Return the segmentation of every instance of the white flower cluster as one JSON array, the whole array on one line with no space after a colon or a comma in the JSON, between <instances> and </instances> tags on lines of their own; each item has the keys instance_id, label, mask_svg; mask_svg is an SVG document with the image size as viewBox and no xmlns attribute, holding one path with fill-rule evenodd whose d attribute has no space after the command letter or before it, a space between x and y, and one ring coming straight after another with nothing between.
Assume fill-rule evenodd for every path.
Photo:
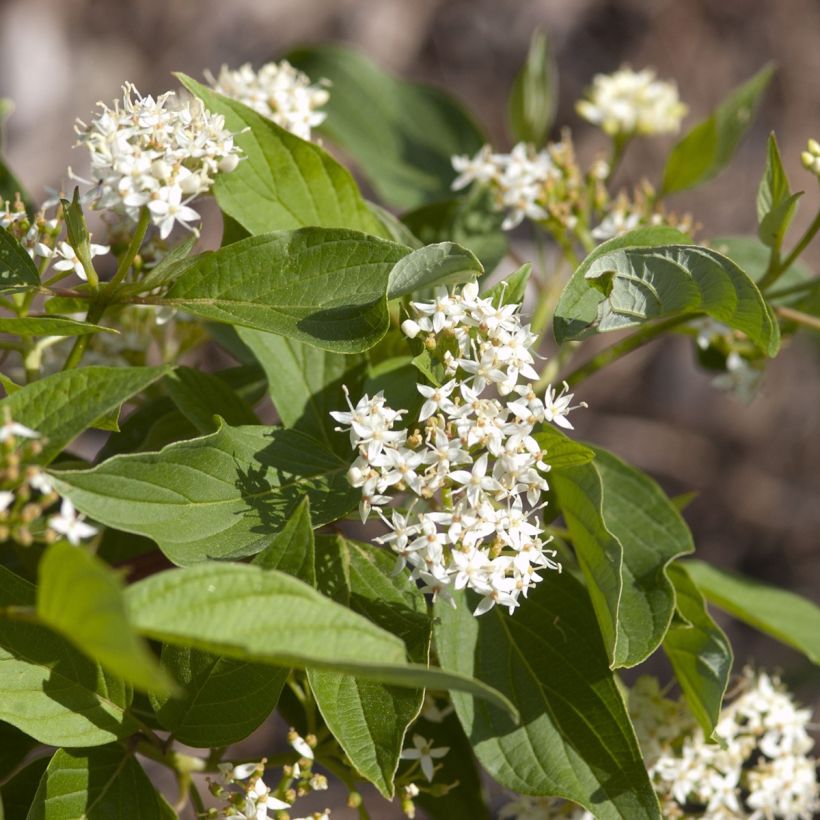
<instances>
[{"instance_id":1,"label":"white flower cluster","mask_svg":"<svg viewBox=\"0 0 820 820\"><path fill-rule=\"evenodd\" d=\"M233 133L225 129L224 117L208 112L200 100L180 97L170 91L155 99L151 96L141 96L133 84L124 84L121 104L116 100L112 109L100 102L100 112L88 125L78 120L76 129L80 143L90 151L92 173L97 185L91 196L92 207L111 210L136 221L143 207L147 207L153 224L158 227L162 238L166 238L177 223L189 229L200 217L188 204L194 197L209 191L216 173L232 171L238 163L240 150L234 143Z\"/></svg>"},{"instance_id":2,"label":"white flower cluster","mask_svg":"<svg viewBox=\"0 0 820 820\"><path fill-rule=\"evenodd\" d=\"M271 820L280 816L280 812L289 809L297 798L314 791L326 790L328 786L325 776L312 772L314 754L311 744L292 729L288 735L289 744L300 756L299 761L283 767L281 779L276 789L271 789L263 780L267 761L252 762L235 765L229 762L220 763L218 767L220 775L219 780L209 782L210 793L224 802L219 809L212 809L208 817L238 820ZM300 818L292 818L292 820L329 820L330 809ZM316 738L311 738L314 745Z\"/></svg>"},{"instance_id":3,"label":"white flower cluster","mask_svg":"<svg viewBox=\"0 0 820 820\"><path fill-rule=\"evenodd\" d=\"M779 682L765 673L746 670L741 694L723 710L716 729L723 745L707 742L699 726L680 744L669 745L649 769L662 800L671 808L697 805L701 811L695 815L720 820L746 817L750 820L811 820L820 809L820 792L817 781L817 761L809 755L814 743L807 730L811 717L810 710L797 708L792 698Z\"/></svg>"},{"instance_id":4,"label":"white flower cluster","mask_svg":"<svg viewBox=\"0 0 820 820\"><path fill-rule=\"evenodd\" d=\"M544 187L549 180L560 178L560 173L547 149L538 152L527 143L518 143L509 154L493 153L489 145L485 145L474 157L464 156L453 156L451 162L458 175L451 185L454 190L459 190L475 182L493 187L497 195L497 208L508 212L502 224L503 230L509 230L517 226L525 217L536 221L546 219L549 214L543 205Z\"/></svg>"},{"instance_id":5,"label":"white flower cluster","mask_svg":"<svg viewBox=\"0 0 820 820\"><path fill-rule=\"evenodd\" d=\"M84 521L84 517L78 514L70 500L62 499L60 512L48 518L43 532L39 532L36 523L46 509L51 507L59 498L51 478L37 466L29 466L21 470L21 464L29 456L37 455L41 450L39 433L7 416L0 428L0 519L0 542L10 537L25 547L37 540L50 542L62 537L75 546L97 534L98 530Z\"/></svg>"},{"instance_id":6,"label":"white flower cluster","mask_svg":"<svg viewBox=\"0 0 820 820\"><path fill-rule=\"evenodd\" d=\"M799 709L777 679L764 673L745 670L741 694L724 708L716 729L722 743L708 743L684 702L665 699L655 678L639 677L629 694L629 711L665 818L691 817L706 820L812 820L820 809L820 791L817 780L817 760L808 755L814 744L807 730L811 717L809 710ZM501 810L499 817L520 820L592 820L593 815L572 803L552 798L517 797Z\"/></svg>"},{"instance_id":7,"label":"white flower cluster","mask_svg":"<svg viewBox=\"0 0 820 820\"><path fill-rule=\"evenodd\" d=\"M680 101L675 83L658 81L653 70L647 69L637 72L626 66L609 75L596 75L585 99L576 103L576 110L580 116L612 136L652 135L677 132L688 107Z\"/></svg>"},{"instance_id":8,"label":"white flower cluster","mask_svg":"<svg viewBox=\"0 0 820 820\"><path fill-rule=\"evenodd\" d=\"M314 85L308 76L284 60L278 63L272 62L263 65L256 73L249 62L234 70L223 65L217 78L206 72L210 85L218 92L241 102L274 122L281 127L306 140L311 138L311 129L324 121L326 114L318 109L327 103L329 96L324 81Z\"/></svg>"},{"instance_id":9,"label":"white flower cluster","mask_svg":"<svg viewBox=\"0 0 820 820\"><path fill-rule=\"evenodd\" d=\"M820 177L820 143L814 139L809 139L806 150L801 153L801 159L805 168Z\"/></svg>"},{"instance_id":10,"label":"white flower cluster","mask_svg":"<svg viewBox=\"0 0 820 820\"><path fill-rule=\"evenodd\" d=\"M347 474L351 485L362 489L361 516L364 521L373 507L391 531L376 540L398 553L397 570L409 563L414 579L422 582L424 591L452 600L448 590L470 588L483 596L474 614L482 614L498 604L514 610L532 585L541 580L540 570L561 570L547 546L538 514L542 495L547 489L545 455L533 434L537 425L550 421L568 429L572 397L566 388L559 394L550 386L543 399L536 395L531 380L538 380L530 347L537 338L519 318L519 306L479 297L475 282L451 293L441 288L433 301L412 303L418 318L405 320L401 328L408 338L424 337L424 345L448 379L442 386L416 385L424 400L417 420L408 429L397 426L407 411L390 409L383 395L365 396L348 411L330 414L347 429L358 456ZM407 512L393 510L390 518L380 509L391 502L393 492L414 496Z\"/></svg>"}]
</instances>

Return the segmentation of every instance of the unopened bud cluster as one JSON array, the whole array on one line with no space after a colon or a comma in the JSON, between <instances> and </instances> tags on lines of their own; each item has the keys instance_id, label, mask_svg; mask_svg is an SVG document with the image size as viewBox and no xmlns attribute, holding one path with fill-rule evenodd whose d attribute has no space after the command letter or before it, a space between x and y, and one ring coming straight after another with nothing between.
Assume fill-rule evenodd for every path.
<instances>
[{"instance_id":1,"label":"unopened bud cluster","mask_svg":"<svg viewBox=\"0 0 820 820\"><path fill-rule=\"evenodd\" d=\"M760 671L746 670L736 697L722 710L715 732L720 742L708 742L683 700L673 701L663 696L655 678L640 677L630 691L628 706L651 779L660 800L663 818L701 818L705 820L812 820L820 809L820 791L817 780L817 761L810 753L814 744L810 734L811 711L799 708L777 678ZM529 820L536 818L569 818L573 820L592 820L593 815L570 803L547 798L518 797L502 809L499 817Z\"/></svg>"},{"instance_id":2,"label":"unopened bud cluster","mask_svg":"<svg viewBox=\"0 0 820 820\"><path fill-rule=\"evenodd\" d=\"M820 178L820 143L814 139L809 139L806 150L802 152L801 156L802 164Z\"/></svg>"},{"instance_id":3,"label":"unopened bud cluster","mask_svg":"<svg viewBox=\"0 0 820 820\"><path fill-rule=\"evenodd\" d=\"M361 398L349 411L330 414L348 430L358 456L347 474L352 485L362 489L360 512L363 521L374 508L391 531L375 540L388 545L398 554L397 570L409 564L412 578L422 583L424 591L450 600L450 589L470 588L482 596L475 614L482 614L498 603L513 611L544 570L560 570L540 522L541 497L548 488L546 455L535 438L536 428L547 421L571 429L567 416L573 409L567 387L559 394L550 386L543 397L536 395L532 382L538 378L530 348L537 338L520 320L518 304L497 304L480 296L474 282L451 293L441 288L433 301L411 303L416 317L401 324L406 337L422 339L435 368L440 367L446 381L439 386L416 385L424 400L418 416L408 427L400 426L407 411L391 409L382 393ZM412 498L408 511L392 510L389 519L383 509L398 495Z\"/></svg>"},{"instance_id":4,"label":"unopened bud cluster","mask_svg":"<svg viewBox=\"0 0 820 820\"><path fill-rule=\"evenodd\" d=\"M653 69L644 69L636 72L626 66L609 75L598 74L594 78L585 98L576 104L576 110L580 116L612 136L653 135L677 132L688 109L679 99L677 87L674 83L659 81Z\"/></svg>"},{"instance_id":5,"label":"unopened bud cluster","mask_svg":"<svg viewBox=\"0 0 820 820\"><path fill-rule=\"evenodd\" d=\"M86 523L67 498L62 500L59 513L42 520L45 512L59 500L50 477L38 467L28 464L43 451L39 433L7 417L0 427L0 542L10 539L23 546L29 546L35 542L48 543L64 538L76 546L83 540L97 534L97 529Z\"/></svg>"},{"instance_id":6,"label":"unopened bud cluster","mask_svg":"<svg viewBox=\"0 0 820 820\"><path fill-rule=\"evenodd\" d=\"M212 87L221 94L236 99L283 128L306 140L311 138L311 129L324 121L326 114L319 110L329 100L329 93L324 82L313 84L308 76L284 60L278 63L272 62L263 65L257 73L248 62L234 71L223 65L217 77L206 74Z\"/></svg>"},{"instance_id":7,"label":"unopened bud cluster","mask_svg":"<svg viewBox=\"0 0 820 820\"><path fill-rule=\"evenodd\" d=\"M194 197L209 191L216 173L234 170L239 160L241 152L234 143L234 135L225 128L224 117L209 112L199 99L182 98L170 91L158 97L142 96L131 83L123 85L122 101L114 101L113 109L99 102L100 112L88 125L79 120L76 127L80 144L85 145L90 152L92 173L97 185L90 198L93 208L112 210L136 221L143 207L147 207L153 224L158 227L162 238L167 237L176 223L188 228L200 217L188 204Z\"/></svg>"},{"instance_id":8,"label":"unopened bud cluster","mask_svg":"<svg viewBox=\"0 0 820 820\"><path fill-rule=\"evenodd\" d=\"M289 744L300 756L296 762L282 767L279 782L275 788L270 788L263 780L266 770L266 759L236 765L227 762L219 764L220 780L209 782L209 789L212 795L222 801L223 806L209 810L207 818L246 818L250 820L266 820L271 817L277 820L327 820L330 815L330 809L299 818L292 818L287 811L297 799L313 792L327 790L328 786L325 776L313 772L314 750L317 739L313 736L302 737L292 728L288 735Z\"/></svg>"}]
</instances>

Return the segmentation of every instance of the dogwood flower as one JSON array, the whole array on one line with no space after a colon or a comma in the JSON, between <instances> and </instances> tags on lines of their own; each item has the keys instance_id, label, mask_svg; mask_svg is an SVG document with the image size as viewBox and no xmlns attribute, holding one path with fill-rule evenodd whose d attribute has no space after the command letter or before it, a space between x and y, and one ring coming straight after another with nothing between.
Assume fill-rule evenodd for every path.
<instances>
[{"instance_id":1,"label":"dogwood flower","mask_svg":"<svg viewBox=\"0 0 820 820\"><path fill-rule=\"evenodd\" d=\"M65 537L73 545L78 546L82 539L90 538L97 534L98 529L84 522L83 515L78 515L72 502L68 499L63 499L61 504L60 513L49 518L48 523L50 529Z\"/></svg>"},{"instance_id":2,"label":"dogwood flower","mask_svg":"<svg viewBox=\"0 0 820 820\"><path fill-rule=\"evenodd\" d=\"M73 247L68 242L60 241L56 248L56 253L60 259L53 264L53 269L60 271L72 271L83 281L87 280L86 272ZM107 254L110 250L109 246L90 243L89 247L90 253L90 257Z\"/></svg>"},{"instance_id":3,"label":"dogwood flower","mask_svg":"<svg viewBox=\"0 0 820 820\"><path fill-rule=\"evenodd\" d=\"M317 110L328 102L329 96L326 80L314 85L308 76L284 60L278 63L271 62L264 65L256 72L248 62L234 71L223 64L217 78L206 71L206 77L213 88L220 93L238 100L287 130L306 140L310 140L312 128L322 123L327 113Z\"/></svg>"},{"instance_id":4,"label":"dogwood flower","mask_svg":"<svg viewBox=\"0 0 820 820\"><path fill-rule=\"evenodd\" d=\"M433 740L427 740L419 734L414 734L412 740L414 748L410 748L406 749L401 752L401 758L407 760L418 760L422 771L429 782L433 780L435 763L433 761L444 757L449 751L449 747L432 748Z\"/></svg>"},{"instance_id":5,"label":"dogwood flower","mask_svg":"<svg viewBox=\"0 0 820 820\"><path fill-rule=\"evenodd\" d=\"M36 439L41 436L38 432L17 422L14 422L11 418L7 418L5 422L0 427L0 443L3 443L16 437L30 439Z\"/></svg>"},{"instance_id":6,"label":"dogwood flower","mask_svg":"<svg viewBox=\"0 0 820 820\"><path fill-rule=\"evenodd\" d=\"M452 292L440 288L432 300L410 304L415 317L401 326L411 339L423 333L432 357L450 371L450 378L441 385L417 384L424 401L416 418L404 420L407 412L390 408L383 393L363 397L354 405L346 392L348 410L331 412L358 454L347 474L350 485L361 489L360 513L363 522L374 509L389 531L375 539L397 553L396 573L407 567L426 593L449 602L452 590L469 589L481 595L475 614L482 614L498 604L513 612L531 587L542 579L541 570L560 570L539 518L542 496L549 488L545 475L550 470L536 437L536 426L548 421L568 427L567 415L585 404L571 405L573 395L549 388L543 398L536 395L532 382L519 383L520 379L538 379L530 349L536 337L520 320L518 304L500 305L480 296L474 282ZM386 515L383 508L405 493L412 499L409 510Z\"/></svg>"},{"instance_id":7,"label":"dogwood flower","mask_svg":"<svg viewBox=\"0 0 820 820\"><path fill-rule=\"evenodd\" d=\"M688 109L679 99L677 87L674 83L658 81L654 70L648 69L636 72L626 66L609 75L599 74L594 77L592 86L587 92L587 98L578 102L575 107L579 115L592 124L600 126L607 134L630 136L634 134L649 135L676 132Z\"/></svg>"}]
</instances>

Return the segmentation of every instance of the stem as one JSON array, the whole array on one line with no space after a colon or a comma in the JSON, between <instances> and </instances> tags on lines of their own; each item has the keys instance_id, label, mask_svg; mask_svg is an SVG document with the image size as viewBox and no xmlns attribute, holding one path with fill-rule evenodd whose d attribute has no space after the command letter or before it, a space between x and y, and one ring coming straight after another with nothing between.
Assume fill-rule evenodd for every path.
<instances>
[{"instance_id":1,"label":"stem","mask_svg":"<svg viewBox=\"0 0 820 820\"><path fill-rule=\"evenodd\" d=\"M193 806L198 817L202 815L206 814L206 808L203 800L195 784L192 779L189 785L189 795Z\"/></svg>"},{"instance_id":2,"label":"stem","mask_svg":"<svg viewBox=\"0 0 820 820\"><path fill-rule=\"evenodd\" d=\"M773 290L767 293L768 299L778 298L798 293L816 288L820 285L820 277L787 287Z\"/></svg>"},{"instance_id":3,"label":"stem","mask_svg":"<svg viewBox=\"0 0 820 820\"><path fill-rule=\"evenodd\" d=\"M90 341L91 334L86 334L77 337L63 367L63 371L72 369L78 366ZM105 301L99 298L89 308L86 318L86 322L93 324L97 324L101 318L107 306Z\"/></svg>"},{"instance_id":4,"label":"stem","mask_svg":"<svg viewBox=\"0 0 820 820\"><path fill-rule=\"evenodd\" d=\"M140 249L150 223L150 212L146 206L142 207L135 231L114 275L108 284L109 290L120 284L125 277L133 261Z\"/></svg>"},{"instance_id":5,"label":"stem","mask_svg":"<svg viewBox=\"0 0 820 820\"><path fill-rule=\"evenodd\" d=\"M652 325L646 326L635 333L599 353L587 362L566 376L564 380L571 387L579 383L611 363L646 344L667 331L701 315L689 313L670 318Z\"/></svg>"},{"instance_id":6,"label":"stem","mask_svg":"<svg viewBox=\"0 0 820 820\"><path fill-rule=\"evenodd\" d=\"M626 148L632 138L631 135L627 135L618 133L613 138L613 146L609 161L609 171L605 181L608 182L612 179L623 157Z\"/></svg>"},{"instance_id":7,"label":"stem","mask_svg":"<svg viewBox=\"0 0 820 820\"><path fill-rule=\"evenodd\" d=\"M773 308L777 315L787 320L803 325L816 331L820 331L820 319L807 313L783 306L777 306Z\"/></svg>"},{"instance_id":8,"label":"stem","mask_svg":"<svg viewBox=\"0 0 820 820\"><path fill-rule=\"evenodd\" d=\"M814 219L807 229L803 236L787 257L778 264L770 268L758 284L760 290L764 290L770 286L787 270L788 270L809 244L820 229L820 212L819 210Z\"/></svg>"}]
</instances>

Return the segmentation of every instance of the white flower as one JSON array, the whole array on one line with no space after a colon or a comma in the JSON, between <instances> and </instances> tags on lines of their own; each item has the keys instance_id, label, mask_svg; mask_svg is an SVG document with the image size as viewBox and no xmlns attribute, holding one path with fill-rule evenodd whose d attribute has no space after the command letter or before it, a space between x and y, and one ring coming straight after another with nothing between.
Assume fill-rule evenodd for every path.
<instances>
[{"instance_id":1,"label":"white flower","mask_svg":"<svg viewBox=\"0 0 820 820\"><path fill-rule=\"evenodd\" d=\"M591 89L587 92L588 99L579 101L576 106L579 115L593 124L601 127L607 134L630 136L634 134L649 135L677 132L688 107L679 101L677 86L673 83L657 81L654 70L648 69L636 72L625 66L611 75L595 75Z\"/></svg>"},{"instance_id":2,"label":"white flower","mask_svg":"<svg viewBox=\"0 0 820 820\"><path fill-rule=\"evenodd\" d=\"M83 516L77 514L73 504L69 499L62 499L60 514L49 518L48 525L52 530L64 536L73 545L78 546L81 540L92 537L97 534L98 529L84 522Z\"/></svg>"},{"instance_id":3,"label":"white flower","mask_svg":"<svg viewBox=\"0 0 820 820\"><path fill-rule=\"evenodd\" d=\"M225 129L224 117L209 113L199 99L179 98L171 91L157 98L141 96L133 84L124 84L122 99L109 108L101 103L98 115L88 124L78 121L76 128L80 143L89 149L92 175L97 184L88 197L92 208L109 209L133 221L137 220L143 207L148 206L153 224L158 226L164 239L177 222L185 226L199 217L187 204L192 198L209 190L216 174L229 171L236 167L240 152L234 143L232 132Z\"/></svg>"},{"instance_id":4,"label":"white flower","mask_svg":"<svg viewBox=\"0 0 820 820\"><path fill-rule=\"evenodd\" d=\"M19 423L12 421L9 417L0 427L0 443L6 442L10 439L15 437L31 439L36 439L40 437L38 432Z\"/></svg>"},{"instance_id":5,"label":"white flower","mask_svg":"<svg viewBox=\"0 0 820 820\"><path fill-rule=\"evenodd\" d=\"M288 736L288 741L292 748L303 758L310 760L314 760L314 753L312 747L307 742L307 741L295 732L291 731Z\"/></svg>"},{"instance_id":6,"label":"white flower","mask_svg":"<svg viewBox=\"0 0 820 820\"><path fill-rule=\"evenodd\" d=\"M308 76L283 60L279 63L271 62L264 65L256 73L248 62L238 69L232 70L223 65L217 78L206 72L209 83L217 92L236 99L287 130L306 140L311 138L311 129L324 121L326 114L318 109L327 103L330 95L323 83L312 84Z\"/></svg>"},{"instance_id":7,"label":"white flower","mask_svg":"<svg viewBox=\"0 0 820 820\"><path fill-rule=\"evenodd\" d=\"M434 773L434 760L443 758L449 751L449 747L432 748L432 740L427 740L418 734L414 734L412 740L414 748L410 748L406 749L401 752L401 758L407 760L419 760L421 768L428 781L432 781Z\"/></svg>"},{"instance_id":8,"label":"white flower","mask_svg":"<svg viewBox=\"0 0 820 820\"><path fill-rule=\"evenodd\" d=\"M72 271L83 281L87 280L86 272L73 247L68 242L62 241L57 246L56 250L60 260L53 264L54 269L60 271ZM100 255L106 254L110 251L109 246L101 245L92 243L89 247L91 258Z\"/></svg>"},{"instance_id":9,"label":"white flower","mask_svg":"<svg viewBox=\"0 0 820 820\"><path fill-rule=\"evenodd\" d=\"M544 403L545 407L545 419L567 429L573 429L573 425L569 421L567 416L571 411L580 407L587 407L583 401L579 405L571 406L571 402L575 394L568 392L570 386L564 381L562 393L557 394L553 386L549 386L546 391Z\"/></svg>"},{"instance_id":10,"label":"white flower","mask_svg":"<svg viewBox=\"0 0 820 820\"><path fill-rule=\"evenodd\" d=\"M7 509L11 506L15 499L15 494L10 491L4 490L0 492L0 513L5 513Z\"/></svg>"},{"instance_id":11,"label":"white flower","mask_svg":"<svg viewBox=\"0 0 820 820\"><path fill-rule=\"evenodd\" d=\"M42 470L37 469L32 472L28 478L28 482L31 488L39 492L44 495L47 495L54 491L54 486L52 478Z\"/></svg>"}]
</instances>

